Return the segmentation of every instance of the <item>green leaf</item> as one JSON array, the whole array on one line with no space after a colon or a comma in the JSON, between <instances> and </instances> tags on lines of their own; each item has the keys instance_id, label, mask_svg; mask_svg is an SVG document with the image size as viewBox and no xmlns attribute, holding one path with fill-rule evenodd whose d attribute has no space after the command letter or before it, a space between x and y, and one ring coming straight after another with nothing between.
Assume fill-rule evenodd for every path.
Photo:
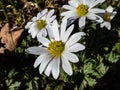
<instances>
[{"instance_id":1,"label":"green leaf","mask_svg":"<svg viewBox=\"0 0 120 90\"><path fill-rule=\"evenodd\" d=\"M12 84L9 86L9 90L15 90L19 88L21 83L17 81L16 82Z\"/></svg>"},{"instance_id":2,"label":"green leaf","mask_svg":"<svg viewBox=\"0 0 120 90\"><path fill-rule=\"evenodd\" d=\"M9 72L8 77L11 78L17 74L19 73L17 72L13 69Z\"/></svg>"},{"instance_id":3,"label":"green leaf","mask_svg":"<svg viewBox=\"0 0 120 90\"><path fill-rule=\"evenodd\" d=\"M84 90L87 86L87 81L84 79L81 84L79 88L80 89L75 89L78 90Z\"/></svg>"},{"instance_id":4,"label":"green leaf","mask_svg":"<svg viewBox=\"0 0 120 90\"><path fill-rule=\"evenodd\" d=\"M118 52L120 55L120 42L118 42L118 44L117 42L113 48L113 50Z\"/></svg>"},{"instance_id":5,"label":"green leaf","mask_svg":"<svg viewBox=\"0 0 120 90\"><path fill-rule=\"evenodd\" d=\"M28 86L27 87L27 89L25 90L38 90L39 87L38 82L39 78L37 77L35 77L24 85ZM25 78L29 80L31 78Z\"/></svg>"},{"instance_id":6,"label":"green leaf","mask_svg":"<svg viewBox=\"0 0 120 90\"><path fill-rule=\"evenodd\" d=\"M89 77L85 77L85 79L87 82L89 86L94 87L97 82L96 81L96 80L88 76Z\"/></svg>"},{"instance_id":7,"label":"green leaf","mask_svg":"<svg viewBox=\"0 0 120 90\"><path fill-rule=\"evenodd\" d=\"M96 78L99 78L103 76L108 70L108 66L107 68L102 62L99 66L98 64L98 68L97 66L96 71L99 73L95 75L98 77Z\"/></svg>"},{"instance_id":8,"label":"green leaf","mask_svg":"<svg viewBox=\"0 0 120 90\"><path fill-rule=\"evenodd\" d=\"M14 79L9 79L11 80L5 80L6 85L9 86L12 84L13 80Z\"/></svg>"},{"instance_id":9,"label":"green leaf","mask_svg":"<svg viewBox=\"0 0 120 90\"><path fill-rule=\"evenodd\" d=\"M63 84L60 84L56 86L54 90L63 90Z\"/></svg>"},{"instance_id":10,"label":"green leaf","mask_svg":"<svg viewBox=\"0 0 120 90\"><path fill-rule=\"evenodd\" d=\"M85 75L95 72L93 70L92 64L93 63L89 62L85 64L83 68L83 71Z\"/></svg>"}]
</instances>

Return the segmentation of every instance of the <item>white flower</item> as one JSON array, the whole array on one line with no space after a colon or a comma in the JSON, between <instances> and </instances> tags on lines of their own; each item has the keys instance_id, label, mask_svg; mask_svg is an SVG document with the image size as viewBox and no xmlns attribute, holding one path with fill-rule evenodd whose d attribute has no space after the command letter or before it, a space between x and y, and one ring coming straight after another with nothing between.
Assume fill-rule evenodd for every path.
<instances>
[{"instance_id":1,"label":"white flower","mask_svg":"<svg viewBox=\"0 0 120 90\"><path fill-rule=\"evenodd\" d=\"M47 29L50 28L51 24L56 17L56 16L52 14L54 14L54 10L52 10L48 11L48 9L44 9L44 10L38 13L37 16L34 17L33 16L32 21L28 22L26 26L24 27L27 29L29 29L29 31L27 32L31 33L33 39L34 38L37 36L42 36L40 35L45 36L47 36Z\"/></svg>"},{"instance_id":2,"label":"white flower","mask_svg":"<svg viewBox=\"0 0 120 90\"><path fill-rule=\"evenodd\" d=\"M63 8L67 10L69 10L60 14L62 15L60 16L64 16L64 19L74 19L74 20L78 18L79 18L79 27L82 28L84 27L86 22L86 18L92 20L96 20L98 22L102 22L103 21L101 17L95 14L100 13L104 13L105 11L105 10L97 8L92 8L94 7L98 4L103 2L106 0L71 0L67 3L70 5L63 5Z\"/></svg>"},{"instance_id":3,"label":"white flower","mask_svg":"<svg viewBox=\"0 0 120 90\"><path fill-rule=\"evenodd\" d=\"M112 6L108 6L106 9L106 12L102 14L103 20L104 20L100 25L101 28L106 27L109 31L111 29L111 25L110 21L113 19L117 12L115 11L113 11L113 7Z\"/></svg>"},{"instance_id":4,"label":"white flower","mask_svg":"<svg viewBox=\"0 0 120 90\"><path fill-rule=\"evenodd\" d=\"M50 76L51 73L52 75L56 80L58 78L60 71L60 66L62 67L65 72L69 75L72 75L73 73L72 68L70 62L75 63L79 61L78 57L73 53L76 52L86 49L84 48L86 47L79 43L78 42L85 33L83 32L79 32L74 34L70 36L71 32L73 31L74 25L71 25L66 31L66 28L67 20L63 21L61 25L60 26L59 28L58 24L56 20L54 22L53 20L52 31L53 29L53 34L51 34L53 38L49 38L49 39L45 37L39 37L38 40L41 44L42 42L42 46L36 47L29 47L26 51L31 54L40 55L36 60L34 64L35 69L38 65L39 67L39 71L41 75L43 72L48 76Z\"/></svg>"}]
</instances>

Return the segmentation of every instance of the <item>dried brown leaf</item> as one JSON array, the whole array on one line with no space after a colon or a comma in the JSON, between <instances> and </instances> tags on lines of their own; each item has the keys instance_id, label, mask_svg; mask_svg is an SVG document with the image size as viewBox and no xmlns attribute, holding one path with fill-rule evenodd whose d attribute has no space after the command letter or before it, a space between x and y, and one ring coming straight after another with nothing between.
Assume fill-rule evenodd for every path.
<instances>
[{"instance_id":1,"label":"dried brown leaf","mask_svg":"<svg viewBox=\"0 0 120 90\"><path fill-rule=\"evenodd\" d=\"M18 41L23 31L23 29L20 29L15 31L11 31L11 34L10 31L8 24L5 24L2 28L0 32L0 53L4 53L4 50L9 50L10 52L14 51L16 46L18 43ZM12 36L12 37L11 38L11 36Z\"/></svg>"}]
</instances>

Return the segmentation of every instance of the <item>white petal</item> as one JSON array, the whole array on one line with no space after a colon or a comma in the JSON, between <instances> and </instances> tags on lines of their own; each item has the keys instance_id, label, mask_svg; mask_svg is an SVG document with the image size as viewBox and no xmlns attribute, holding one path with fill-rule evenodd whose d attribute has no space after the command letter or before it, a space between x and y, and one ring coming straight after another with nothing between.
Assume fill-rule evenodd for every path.
<instances>
[{"instance_id":1,"label":"white petal","mask_svg":"<svg viewBox=\"0 0 120 90\"><path fill-rule=\"evenodd\" d=\"M56 57L58 58L54 58L56 59L52 67L52 74L55 80L56 79L57 79L59 75L60 71L60 57Z\"/></svg>"},{"instance_id":2,"label":"white petal","mask_svg":"<svg viewBox=\"0 0 120 90\"><path fill-rule=\"evenodd\" d=\"M54 19L52 27L53 31L53 33L55 40L58 40L59 42L60 39L58 27L58 23L56 19L55 21Z\"/></svg>"},{"instance_id":3,"label":"white petal","mask_svg":"<svg viewBox=\"0 0 120 90\"><path fill-rule=\"evenodd\" d=\"M35 22L37 19L37 17L33 17L32 20L33 21Z\"/></svg>"},{"instance_id":4,"label":"white petal","mask_svg":"<svg viewBox=\"0 0 120 90\"><path fill-rule=\"evenodd\" d=\"M73 7L68 5L63 5L63 8L68 10L72 10L76 8Z\"/></svg>"},{"instance_id":5,"label":"white petal","mask_svg":"<svg viewBox=\"0 0 120 90\"><path fill-rule=\"evenodd\" d=\"M82 28L85 26L86 21L86 17L84 16L85 17L80 17L79 22L79 27Z\"/></svg>"},{"instance_id":6,"label":"white petal","mask_svg":"<svg viewBox=\"0 0 120 90\"><path fill-rule=\"evenodd\" d=\"M61 60L62 58L62 67L65 72L69 75L72 75L73 73L72 68L69 62L68 63L68 58L67 60L66 56L62 55Z\"/></svg>"},{"instance_id":7,"label":"white petal","mask_svg":"<svg viewBox=\"0 0 120 90\"><path fill-rule=\"evenodd\" d=\"M91 20L95 20L96 19L96 15L93 13L88 13L87 16L87 18Z\"/></svg>"},{"instance_id":8,"label":"white petal","mask_svg":"<svg viewBox=\"0 0 120 90\"><path fill-rule=\"evenodd\" d=\"M80 5L81 4L85 1L83 0L78 0Z\"/></svg>"},{"instance_id":9,"label":"white petal","mask_svg":"<svg viewBox=\"0 0 120 90\"><path fill-rule=\"evenodd\" d=\"M37 19L40 19L42 16L40 11L37 15Z\"/></svg>"},{"instance_id":10,"label":"white petal","mask_svg":"<svg viewBox=\"0 0 120 90\"><path fill-rule=\"evenodd\" d=\"M56 15L52 16L50 19L49 17L49 22L53 22L54 19L55 21Z\"/></svg>"},{"instance_id":11,"label":"white petal","mask_svg":"<svg viewBox=\"0 0 120 90\"><path fill-rule=\"evenodd\" d=\"M111 28L111 23L109 23L108 26L108 30L112 29Z\"/></svg>"},{"instance_id":12,"label":"white petal","mask_svg":"<svg viewBox=\"0 0 120 90\"><path fill-rule=\"evenodd\" d=\"M37 34L40 30L36 27L36 23L33 23L30 28L28 32L29 33L32 35L32 38L35 38Z\"/></svg>"},{"instance_id":13,"label":"white petal","mask_svg":"<svg viewBox=\"0 0 120 90\"><path fill-rule=\"evenodd\" d=\"M41 43L43 43L41 44L45 46L48 47L48 45L50 42L47 38L43 37L38 37L38 41Z\"/></svg>"},{"instance_id":14,"label":"white petal","mask_svg":"<svg viewBox=\"0 0 120 90\"><path fill-rule=\"evenodd\" d=\"M34 46L35 47L30 47L26 49L26 52L30 54L39 55L40 55L47 52L47 49L42 47L38 47Z\"/></svg>"},{"instance_id":15,"label":"white petal","mask_svg":"<svg viewBox=\"0 0 120 90\"><path fill-rule=\"evenodd\" d=\"M97 0L100 2L98 3L102 3L106 0Z\"/></svg>"},{"instance_id":16,"label":"white petal","mask_svg":"<svg viewBox=\"0 0 120 90\"><path fill-rule=\"evenodd\" d=\"M85 49L85 46L81 45L83 44L77 43L68 48L68 51L71 52L77 52Z\"/></svg>"},{"instance_id":17,"label":"white petal","mask_svg":"<svg viewBox=\"0 0 120 90\"><path fill-rule=\"evenodd\" d=\"M111 15L110 19L112 20L115 16L117 13L115 10L113 13L110 13L110 17Z\"/></svg>"},{"instance_id":18,"label":"white petal","mask_svg":"<svg viewBox=\"0 0 120 90\"><path fill-rule=\"evenodd\" d=\"M83 4L88 5L88 6L95 1L93 0L83 0Z\"/></svg>"},{"instance_id":19,"label":"white petal","mask_svg":"<svg viewBox=\"0 0 120 90\"><path fill-rule=\"evenodd\" d=\"M77 0L71 0L68 2L70 6L77 7L79 3L80 4L81 3Z\"/></svg>"},{"instance_id":20,"label":"white petal","mask_svg":"<svg viewBox=\"0 0 120 90\"><path fill-rule=\"evenodd\" d=\"M52 60L51 61L48 65L45 71L45 74L48 76L50 76L52 69L53 63L54 65L55 60L54 59Z\"/></svg>"},{"instance_id":21,"label":"white petal","mask_svg":"<svg viewBox=\"0 0 120 90\"><path fill-rule=\"evenodd\" d=\"M45 15L48 11L48 9L45 9L41 11L41 15Z\"/></svg>"},{"instance_id":22,"label":"white petal","mask_svg":"<svg viewBox=\"0 0 120 90\"><path fill-rule=\"evenodd\" d=\"M47 28L43 29L39 32L41 32L41 34L40 36L38 32L38 37L42 36L45 37L47 36L47 32L46 29Z\"/></svg>"},{"instance_id":23,"label":"white petal","mask_svg":"<svg viewBox=\"0 0 120 90\"><path fill-rule=\"evenodd\" d=\"M71 11L64 11L66 12L62 12L61 15L61 16L65 16L73 12Z\"/></svg>"},{"instance_id":24,"label":"white petal","mask_svg":"<svg viewBox=\"0 0 120 90\"><path fill-rule=\"evenodd\" d=\"M83 32L78 32L80 33L76 33L71 36L66 43L65 47L68 48L77 42L82 38L80 37L86 34Z\"/></svg>"},{"instance_id":25,"label":"white petal","mask_svg":"<svg viewBox=\"0 0 120 90\"><path fill-rule=\"evenodd\" d=\"M98 15L94 15L96 16L96 20L95 21L99 22L97 23L102 23L103 22L103 18Z\"/></svg>"},{"instance_id":26,"label":"white petal","mask_svg":"<svg viewBox=\"0 0 120 90\"><path fill-rule=\"evenodd\" d=\"M49 11L47 15L47 18L50 18L54 13L54 9L53 9Z\"/></svg>"},{"instance_id":27,"label":"white petal","mask_svg":"<svg viewBox=\"0 0 120 90\"><path fill-rule=\"evenodd\" d=\"M34 67L35 68L39 65L40 65L41 62L45 59L48 54L49 53L45 53L41 55L35 60Z\"/></svg>"},{"instance_id":28,"label":"white petal","mask_svg":"<svg viewBox=\"0 0 120 90\"><path fill-rule=\"evenodd\" d=\"M73 30L74 26L75 25L71 25L61 37L61 40L64 42L66 42L68 39Z\"/></svg>"},{"instance_id":29,"label":"white petal","mask_svg":"<svg viewBox=\"0 0 120 90\"><path fill-rule=\"evenodd\" d=\"M47 27L47 31L50 39L54 38L52 27L50 25Z\"/></svg>"},{"instance_id":30,"label":"white petal","mask_svg":"<svg viewBox=\"0 0 120 90\"><path fill-rule=\"evenodd\" d=\"M75 19L79 17L78 16L75 11L68 11L61 13L61 16L64 16L65 20L66 19L72 18L71 17Z\"/></svg>"},{"instance_id":31,"label":"white petal","mask_svg":"<svg viewBox=\"0 0 120 90\"><path fill-rule=\"evenodd\" d=\"M65 19L63 20L62 18L61 28L60 33L61 31L60 35L61 33L61 37L62 39L63 35L65 35L65 31L67 26L67 20Z\"/></svg>"},{"instance_id":32,"label":"white petal","mask_svg":"<svg viewBox=\"0 0 120 90\"><path fill-rule=\"evenodd\" d=\"M109 22L104 22L106 23L105 26L109 31L111 28L111 23Z\"/></svg>"},{"instance_id":33,"label":"white petal","mask_svg":"<svg viewBox=\"0 0 120 90\"><path fill-rule=\"evenodd\" d=\"M100 26L102 29L105 25L105 22L104 22L100 24Z\"/></svg>"},{"instance_id":34,"label":"white petal","mask_svg":"<svg viewBox=\"0 0 120 90\"><path fill-rule=\"evenodd\" d=\"M34 31L32 31L30 32L32 36L32 38L35 38L37 34L38 32L39 34L39 31L33 28ZM31 29L30 28L30 30L31 30Z\"/></svg>"},{"instance_id":35,"label":"white petal","mask_svg":"<svg viewBox=\"0 0 120 90\"><path fill-rule=\"evenodd\" d=\"M112 13L113 11L113 7L112 6L108 6L106 9L107 12Z\"/></svg>"},{"instance_id":36,"label":"white petal","mask_svg":"<svg viewBox=\"0 0 120 90\"><path fill-rule=\"evenodd\" d=\"M45 69L50 61L52 57L51 58L49 55L45 56L44 57L44 61L43 59L39 68L39 71L41 75Z\"/></svg>"},{"instance_id":37,"label":"white petal","mask_svg":"<svg viewBox=\"0 0 120 90\"><path fill-rule=\"evenodd\" d=\"M29 29L32 24L33 24L33 22L29 22L25 25L25 29Z\"/></svg>"},{"instance_id":38,"label":"white petal","mask_svg":"<svg viewBox=\"0 0 120 90\"><path fill-rule=\"evenodd\" d=\"M70 26L77 18L78 17L74 18L76 17L72 17L68 19L67 22L67 26Z\"/></svg>"},{"instance_id":39,"label":"white petal","mask_svg":"<svg viewBox=\"0 0 120 90\"><path fill-rule=\"evenodd\" d=\"M97 8L94 8L89 10L91 11L89 12L94 13L105 13L105 10Z\"/></svg>"},{"instance_id":40,"label":"white petal","mask_svg":"<svg viewBox=\"0 0 120 90\"><path fill-rule=\"evenodd\" d=\"M39 19L45 15L48 11L48 9L45 9L43 10L39 13L37 15L37 19Z\"/></svg>"},{"instance_id":41,"label":"white petal","mask_svg":"<svg viewBox=\"0 0 120 90\"><path fill-rule=\"evenodd\" d=\"M82 0L84 5L90 4L91 0Z\"/></svg>"},{"instance_id":42,"label":"white petal","mask_svg":"<svg viewBox=\"0 0 120 90\"><path fill-rule=\"evenodd\" d=\"M47 30L45 29L41 31L43 32L42 33L45 38L47 35Z\"/></svg>"},{"instance_id":43,"label":"white petal","mask_svg":"<svg viewBox=\"0 0 120 90\"><path fill-rule=\"evenodd\" d=\"M73 54L75 53L65 52L64 54L69 61L73 63L75 63L79 61L79 57L78 59L77 55Z\"/></svg>"},{"instance_id":44,"label":"white petal","mask_svg":"<svg viewBox=\"0 0 120 90\"><path fill-rule=\"evenodd\" d=\"M37 38L42 37L42 33L43 35L42 31L41 31L37 33Z\"/></svg>"},{"instance_id":45,"label":"white petal","mask_svg":"<svg viewBox=\"0 0 120 90\"><path fill-rule=\"evenodd\" d=\"M98 4L101 3L102 3L106 0L97 0L88 5L91 9L92 8Z\"/></svg>"},{"instance_id":46,"label":"white petal","mask_svg":"<svg viewBox=\"0 0 120 90\"><path fill-rule=\"evenodd\" d=\"M28 33L30 33L35 30L34 29L36 30L37 27L36 27L36 23L35 22L30 25ZM35 28L33 29L33 28Z\"/></svg>"}]
</instances>

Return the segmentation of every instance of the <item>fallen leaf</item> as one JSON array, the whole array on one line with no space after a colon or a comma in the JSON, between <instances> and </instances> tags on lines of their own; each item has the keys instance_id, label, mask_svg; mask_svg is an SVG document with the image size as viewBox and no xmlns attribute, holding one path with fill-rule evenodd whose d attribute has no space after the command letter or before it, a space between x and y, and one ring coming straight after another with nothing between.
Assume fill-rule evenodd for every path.
<instances>
[{"instance_id":1,"label":"fallen leaf","mask_svg":"<svg viewBox=\"0 0 120 90\"><path fill-rule=\"evenodd\" d=\"M14 51L16 46L17 46L18 42L19 39L23 31L23 29L16 30L14 31L15 30L11 31L11 34L10 31L8 24L6 24L1 28L0 35L0 53L4 53L5 50L9 50L10 52ZM11 36L12 36L12 37L11 38Z\"/></svg>"}]
</instances>

